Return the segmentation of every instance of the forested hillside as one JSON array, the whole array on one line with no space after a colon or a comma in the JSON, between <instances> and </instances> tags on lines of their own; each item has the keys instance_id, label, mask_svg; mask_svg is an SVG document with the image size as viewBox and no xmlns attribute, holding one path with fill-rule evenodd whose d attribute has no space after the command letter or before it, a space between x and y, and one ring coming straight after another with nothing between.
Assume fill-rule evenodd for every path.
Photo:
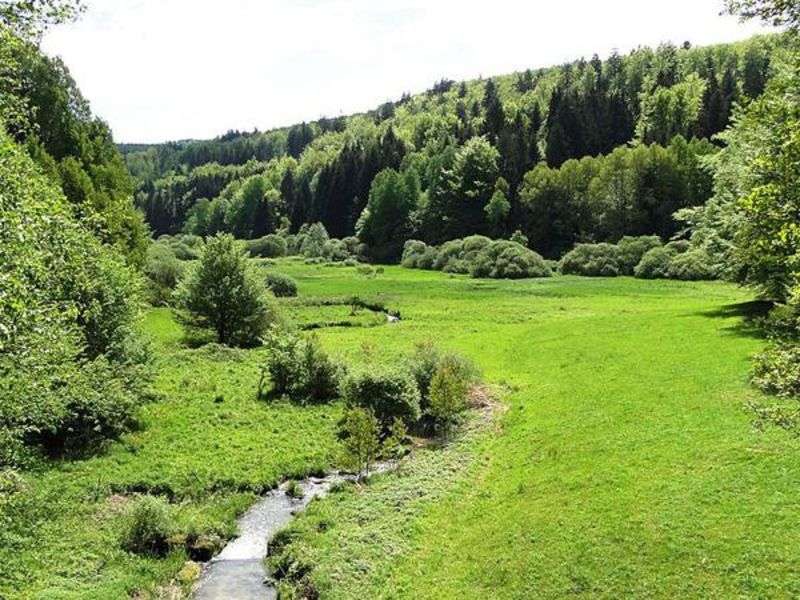
<instances>
[{"instance_id":1,"label":"forested hillside","mask_svg":"<svg viewBox=\"0 0 800 600\"><path fill-rule=\"evenodd\" d=\"M185 232L205 235L227 230L242 238L256 238L287 226L294 232L304 223L322 222L331 236L340 238L359 233L369 220L389 221L399 236L437 243L474 234L503 237L520 228L534 249L555 258L578 241L615 241L623 235L658 234L668 238L678 227L671 217L675 210L704 203L710 195L711 177L702 166L702 158L718 149L712 138L728 126L734 105L745 104L762 93L771 73L771 60L779 36L709 47L663 45L601 59L581 60L562 66L461 83L442 80L425 93L384 104L371 113L301 124L271 132L231 133L211 141L181 142L148 147L123 145L129 167L140 183L137 198L155 234ZM396 193L374 184L378 173L388 168L400 172L409 190ZM399 257L396 248L371 247L372 258L393 260Z\"/></svg>"}]
</instances>

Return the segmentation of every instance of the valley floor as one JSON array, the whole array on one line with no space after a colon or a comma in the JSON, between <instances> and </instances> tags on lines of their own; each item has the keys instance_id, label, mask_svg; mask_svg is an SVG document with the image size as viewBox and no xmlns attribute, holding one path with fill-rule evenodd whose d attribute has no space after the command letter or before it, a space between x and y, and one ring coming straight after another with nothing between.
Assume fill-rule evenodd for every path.
<instances>
[{"instance_id":1,"label":"valley floor","mask_svg":"<svg viewBox=\"0 0 800 600\"><path fill-rule=\"evenodd\" d=\"M332 495L298 518L293 545L304 553L314 583L325 598L520 598L583 595L595 597L791 597L800 594L800 531L797 483L800 479L800 442L779 431L754 431L747 403L759 396L747 383L749 356L764 343L742 322L749 294L725 284L560 277L545 280L489 281L390 267L371 277L352 269L287 261L277 267L299 281L301 298L353 296L380 300L403 316L399 323L377 326L373 320L355 316L355 326L317 329L323 344L333 353L357 362L366 356L394 360L425 339L473 357L489 383L501 388L506 409L493 427L469 435L446 450L422 450L408 469L382 476L367 488ZM188 349L180 345L180 333L166 310L151 311L146 326L157 338L162 399L144 409L143 430L130 434L100 457L55 465L26 476L26 491L11 504L0 506L0 523L10 526L9 543L0 548L0 598L123 598L171 580L186 558L177 554L160 561L131 557L115 545L119 508L127 493L142 491L170 495L185 522L229 536L234 518L262 491L282 478L326 469L335 462L334 428L340 406L302 408L259 401L254 397L263 350ZM312 322L317 308L294 303L290 309L301 321Z\"/></svg>"}]
</instances>

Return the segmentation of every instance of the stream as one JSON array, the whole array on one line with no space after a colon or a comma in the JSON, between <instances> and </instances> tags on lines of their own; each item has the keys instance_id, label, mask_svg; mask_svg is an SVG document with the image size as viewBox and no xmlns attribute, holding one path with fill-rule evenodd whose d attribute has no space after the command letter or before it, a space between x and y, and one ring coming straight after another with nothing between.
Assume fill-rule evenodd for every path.
<instances>
[{"instance_id":1,"label":"stream","mask_svg":"<svg viewBox=\"0 0 800 600\"><path fill-rule=\"evenodd\" d=\"M304 493L300 499L291 497L286 493L287 483L271 491L245 512L238 522L239 536L227 544L223 550L208 563L195 588L194 600L272 600L277 598L277 590L267 577L263 562L268 553L268 543L276 533L285 527L297 513L303 510L315 497L322 496L336 483L356 478L352 475L335 473L322 478L310 477L299 483ZM370 473L382 472L391 468L391 463L377 465Z\"/></svg>"}]
</instances>

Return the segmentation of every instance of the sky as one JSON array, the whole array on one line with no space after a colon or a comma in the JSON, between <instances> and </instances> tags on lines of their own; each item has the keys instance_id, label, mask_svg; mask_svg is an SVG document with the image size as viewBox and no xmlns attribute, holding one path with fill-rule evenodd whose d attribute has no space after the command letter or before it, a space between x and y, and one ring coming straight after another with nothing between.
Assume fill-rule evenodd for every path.
<instances>
[{"instance_id":1,"label":"sky","mask_svg":"<svg viewBox=\"0 0 800 600\"><path fill-rule=\"evenodd\" d=\"M77 23L55 27L42 40L46 53L62 56L95 113L110 123L117 141L151 143L170 140L211 138L231 130L259 130L368 110L408 92L422 92L440 78L463 80L558 64L597 53L603 58L615 49L623 53L642 45L688 41L698 45L742 39L760 31L758 25L719 15L723 0L482 0L226 0L87 0L88 11Z\"/></svg>"}]
</instances>

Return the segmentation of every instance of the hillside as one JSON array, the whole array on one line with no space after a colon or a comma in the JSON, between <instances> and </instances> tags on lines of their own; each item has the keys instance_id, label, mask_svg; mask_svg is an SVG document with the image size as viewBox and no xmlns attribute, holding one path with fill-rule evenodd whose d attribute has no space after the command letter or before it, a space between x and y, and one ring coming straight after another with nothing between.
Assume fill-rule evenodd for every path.
<instances>
[{"instance_id":1,"label":"hillside","mask_svg":"<svg viewBox=\"0 0 800 600\"><path fill-rule=\"evenodd\" d=\"M667 237L677 230L669 217L674 210L704 203L710 195L710 184L669 198L656 188L673 182L675 173L663 171L660 158L651 158L649 189L671 204L661 208L669 223L656 216L626 227L606 230L587 222L559 230L534 231L540 206L555 204L555 213L574 212L567 202L553 199L563 190L556 190L540 200L532 197L547 181L564 176L564 162L588 156L604 155L633 142L654 148L670 146L676 136L706 141L727 127L734 104L760 95L770 75L771 58L779 37L758 37L739 43L697 48L665 46L639 49L626 56L613 55L603 62L596 57L556 67L467 82L440 81L427 92L382 105L368 114L316 121L264 133L229 133L211 141L173 143L145 148L125 147L127 163L141 184L136 200L156 234L184 231L201 234L224 230L246 238L262 236L288 224L294 232L304 223L321 221L331 236L340 238L356 234L358 220L368 203L374 177L383 169L394 169L419 179L419 195L412 199L407 236L435 243L471 234L507 235L519 228L528 235L534 249L554 256L578 240L615 241L622 235L659 233ZM714 150L695 143L680 159L689 180L703 177L690 161ZM483 216L500 177L507 204L494 219ZM258 175L264 182L258 198L236 197L243 180ZM466 183L451 177L460 160L476 164ZM541 160L553 171L541 169L526 177Z\"/></svg>"}]
</instances>

